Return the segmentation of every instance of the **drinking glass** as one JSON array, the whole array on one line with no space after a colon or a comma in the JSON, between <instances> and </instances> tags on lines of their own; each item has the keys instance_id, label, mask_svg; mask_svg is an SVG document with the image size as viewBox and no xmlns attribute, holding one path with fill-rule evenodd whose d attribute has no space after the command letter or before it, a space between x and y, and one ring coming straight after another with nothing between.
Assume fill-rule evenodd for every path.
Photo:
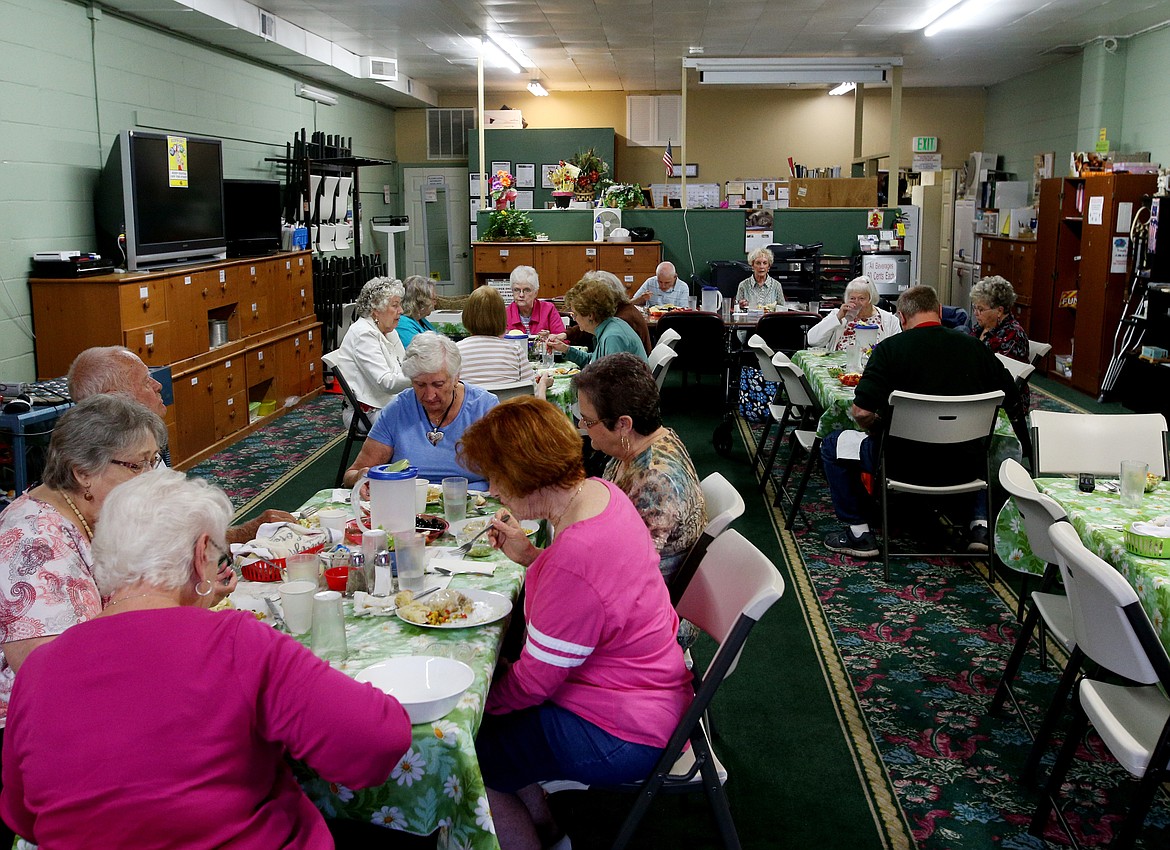
<instances>
[{"instance_id":1,"label":"drinking glass","mask_svg":"<svg viewBox=\"0 0 1170 850\"><path fill-rule=\"evenodd\" d=\"M287 580L291 582L298 581L309 581L315 586L319 583L320 573L320 562L317 553L301 553L287 556L285 559Z\"/></svg>"},{"instance_id":2,"label":"drinking glass","mask_svg":"<svg viewBox=\"0 0 1170 850\"><path fill-rule=\"evenodd\" d=\"M1148 464L1136 461L1122 461L1120 469L1120 500L1123 507L1134 508L1141 506L1148 469Z\"/></svg>"},{"instance_id":3,"label":"drinking glass","mask_svg":"<svg viewBox=\"0 0 1170 850\"><path fill-rule=\"evenodd\" d=\"M416 489L415 510L416 514L425 514L428 497L430 482L426 479L416 479Z\"/></svg>"},{"instance_id":4,"label":"drinking glass","mask_svg":"<svg viewBox=\"0 0 1170 850\"><path fill-rule=\"evenodd\" d=\"M312 622L312 612L313 596L317 590L316 582L302 581L294 581L281 584L278 589L280 597L284 620L290 632L295 635L304 634L310 630Z\"/></svg>"},{"instance_id":5,"label":"drinking glass","mask_svg":"<svg viewBox=\"0 0 1170 850\"><path fill-rule=\"evenodd\" d=\"M311 618L312 624L311 649L315 654L324 659L332 661L342 661L346 659L347 649L341 592L333 590L317 592L313 597Z\"/></svg>"},{"instance_id":6,"label":"drinking glass","mask_svg":"<svg viewBox=\"0 0 1170 850\"><path fill-rule=\"evenodd\" d=\"M444 517L448 523L460 522L466 518L467 495L468 479L464 477L446 477L442 481L444 504Z\"/></svg>"},{"instance_id":7,"label":"drinking glass","mask_svg":"<svg viewBox=\"0 0 1170 850\"><path fill-rule=\"evenodd\" d=\"M425 534L411 532L395 534L395 555L399 590L409 590L416 594L420 593L424 588L424 574L426 559Z\"/></svg>"}]
</instances>

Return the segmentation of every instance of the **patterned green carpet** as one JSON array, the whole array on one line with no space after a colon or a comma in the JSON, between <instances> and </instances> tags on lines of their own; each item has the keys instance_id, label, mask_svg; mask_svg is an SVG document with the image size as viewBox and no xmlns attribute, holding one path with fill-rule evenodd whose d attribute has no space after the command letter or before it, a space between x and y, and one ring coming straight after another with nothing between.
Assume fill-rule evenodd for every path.
<instances>
[{"instance_id":1,"label":"patterned green carpet","mask_svg":"<svg viewBox=\"0 0 1170 850\"><path fill-rule=\"evenodd\" d=\"M823 548L822 536L838 527L822 475L814 472L802 504L808 522L798 516L795 530L781 533L792 542L801 570L793 563L797 595L815 632L823 630L822 651L828 665L839 664L844 674L835 693L845 711L856 709L864 718L864 729L854 733L871 738L921 848L1042 848L1046 843L1026 833L1039 793L1016 782L1032 742L1011 707L993 717L986 710L1016 637L1015 592L998 577L992 586L966 562L941 559L893 561L890 583L883 582L880 563L858 561ZM1126 772L1111 759L1095 733L1087 735L1060 798L1080 847L1108 847L1122 820L1134 787ZM1046 709L1065 658L1059 657L1044 670L1032 651L1017 678L1017 697L1034 727ZM1170 846L1170 805L1163 794L1147 819L1143 848ZM929 516L920 505L902 515L903 525L921 531ZM1042 392L1033 392L1035 408L1071 410L1067 404ZM1046 837L1052 844L1068 844L1067 838L1053 820ZM1061 730L1043 760L1045 775L1061 741ZM779 470L767 490L770 498L779 479ZM777 465L782 472L784 450Z\"/></svg>"}]
</instances>

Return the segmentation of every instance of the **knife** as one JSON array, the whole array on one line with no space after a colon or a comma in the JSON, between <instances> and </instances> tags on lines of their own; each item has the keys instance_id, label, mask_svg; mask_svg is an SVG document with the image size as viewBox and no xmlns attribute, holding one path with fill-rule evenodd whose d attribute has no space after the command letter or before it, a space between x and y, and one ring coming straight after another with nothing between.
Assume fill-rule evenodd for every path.
<instances>
[{"instance_id":1,"label":"knife","mask_svg":"<svg viewBox=\"0 0 1170 850\"><path fill-rule=\"evenodd\" d=\"M264 600L276 624L288 631L288 628L281 614L275 605L274 601L268 597L264 597Z\"/></svg>"}]
</instances>

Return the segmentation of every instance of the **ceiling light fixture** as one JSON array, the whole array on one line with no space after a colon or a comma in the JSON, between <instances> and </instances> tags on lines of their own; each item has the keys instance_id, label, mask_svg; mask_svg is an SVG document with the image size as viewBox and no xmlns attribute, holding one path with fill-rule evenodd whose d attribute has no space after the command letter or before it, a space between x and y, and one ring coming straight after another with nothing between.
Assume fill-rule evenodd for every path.
<instances>
[{"instance_id":1,"label":"ceiling light fixture","mask_svg":"<svg viewBox=\"0 0 1170 850\"><path fill-rule=\"evenodd\" d=\"M993 0L965 0L952 5L948 8L931 23L923 29L923 36L931 37L945 30L961 27L974 21L976 17L995 1Z\"/></svg>"},{"instance_id":2,"label":"ceiling light fixture","mask_svg":"<svg viewBox=\"0 0 1170 850\"><path fill-rule=\"evenodd\" d=\"M535 63L519 48L506 36L502 34L489 34L487 36L491 43L517 65L523 68L531 69L535 68Z\"/></svg>"},{"instance_id":3,"label":"ceiling light fixture","mask_svg":"<svg viewBox=\"0 0 1170 850\"><path fill-rule=\"evenodd\" d=\"M851 82L842 82L827 93L831 96L837 96L844 95L856 89L856 82L849 81Z\"/></svg>"},{"instance_id":4,"label":"ceiling light fixture","mask_svg":"<svg viewBox=\"0 0 1170 850\"><path fill-rule=\"evenodd\" d=\"M534 96L541 97L547 97L549 93L538 79L533 79L527 84L527 88Z\"/></svg>"},{"instance_id":5,"label":"ceiling light fixture","mask_svg":"<svg viewBox=\"0 0 1170 850\"><path fill-rule=\"evenodd\" d=\"M337 105L338 101L338 95L334 93L305 84L297 82L294 87L295 95L299 97L317 102L323 104L331 106Z\"/></svg>"},{"instance_id":6,"label":"ceiling light fixture","mask_svg":"<svg viewBox=\"0 0 1170 850\"><path fill-rule=\"evenodd\" d=\"M522 70L518 64L494 43L485 38L474 43L482 53L485 61L514 73L519 74Z\"/></svg>"},{"instance_id":7,"label":"ceiling light fixture","mask_svg":"<svg viewBox=\"0 0 1170 850\"><path fill-rule=\"evenodd\" d=\"M887 69L902 64L902 57L864 57L778 58L683 58L684 67L697 69L701 84L759 85L778 84L838 84L844 79L859 83L872 83L885 82Z\"/></svg>"}]
</instances>

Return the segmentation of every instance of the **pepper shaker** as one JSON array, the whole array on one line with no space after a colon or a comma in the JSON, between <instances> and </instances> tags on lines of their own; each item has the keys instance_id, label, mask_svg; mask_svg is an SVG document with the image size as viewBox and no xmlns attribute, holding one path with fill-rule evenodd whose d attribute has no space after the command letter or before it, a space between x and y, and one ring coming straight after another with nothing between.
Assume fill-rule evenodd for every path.
<instances>
[{"instance_id":1,"label":"pepper shaker","mask_svg":"<svg viewBox=\"0 0 1170 850\"><path fill-rule=\"evenodd\" d=\"M351 567L348 573L345 592L346 596L352 596L356 591L369 592L369 588L364 567L364 556L359 550L350 554Z\"/></svg>"}]
</instances>

